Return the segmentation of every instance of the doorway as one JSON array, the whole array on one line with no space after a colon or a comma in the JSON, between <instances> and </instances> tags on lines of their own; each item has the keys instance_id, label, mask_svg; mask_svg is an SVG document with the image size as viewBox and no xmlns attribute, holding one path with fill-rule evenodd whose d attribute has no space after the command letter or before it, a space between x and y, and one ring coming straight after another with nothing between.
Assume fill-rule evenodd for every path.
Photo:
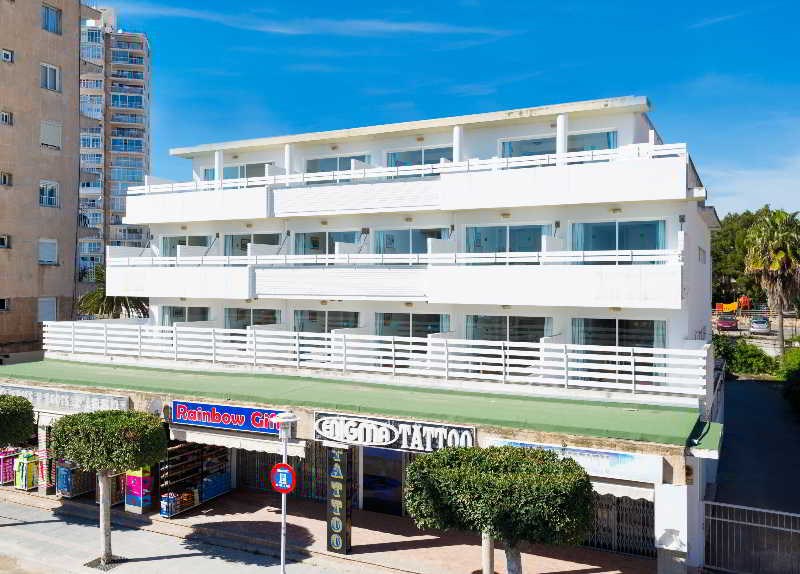
<instances>
[{"instance_id":1,"label":"doorway","mask_svg":"<svg viewBox=\"0 0 800 574\"><path fill-rule=\"evenodd\" d=\"M404 453L400 451L368 447L363 447L363 495L362 499L363 509L375 512L397 515L403 515L402 493L404 464Z\"/></svg>"}]
</instances>

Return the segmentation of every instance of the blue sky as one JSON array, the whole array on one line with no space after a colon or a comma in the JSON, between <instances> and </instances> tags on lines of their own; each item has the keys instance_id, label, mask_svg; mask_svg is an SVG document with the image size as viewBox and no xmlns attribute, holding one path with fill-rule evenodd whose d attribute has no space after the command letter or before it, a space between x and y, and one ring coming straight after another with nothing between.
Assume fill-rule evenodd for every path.
<instances>
[{"instance_id":1,"label":"blue sky","mask_svg":"<svg viewBox=\"0 0 800 574\"><path fill-rule=\"evenodd\" d=\"M648 96L654 104L653 121L667 142L686 142L719 214L770 204L787 209L800 209L800 76L795 26L800 16L798 3L709 2L537 1L460 0L432 2L295 1L109 0L106 4L117 8L120 27L149 34L153 55L153 175L181 180L189 179L188 161L167 156L170 147L298 132L322 130L632 94Z\"/></svg>"}]
</instances>

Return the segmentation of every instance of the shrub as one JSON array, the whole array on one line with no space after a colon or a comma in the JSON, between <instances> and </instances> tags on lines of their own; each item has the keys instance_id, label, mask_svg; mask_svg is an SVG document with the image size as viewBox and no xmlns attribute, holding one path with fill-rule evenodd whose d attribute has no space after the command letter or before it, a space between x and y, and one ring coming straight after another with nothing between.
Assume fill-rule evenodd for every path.
<instances>
[{"instance_id":1,"label":"shrub","mask_svg":"<svg viewBox=\"0 0 800 574\"><path fill-rule=\"evenodd\" d=\"M800 348L795 348L791 349L788 349L784 355L777 373L779 378L786 382L788 384L793 384L800 385Z\"/></svg>"},{"instance_id":2,"label":"shrub","mask_svg":"<svg viewBox=\"0 0 800 574\"><path fill-rule=\"evenodd\" d=\"M733 357L736 345L736 340L732 337L716 334L712 335L712 342L716 359L717 358L721 358L730 363Z\"/></svg>"},{"instance_id":3,"label":"shrub","mask_svg":"<svg viewBox=\"0 0 800 574\"><path fill-rule=\"evenodd\" d=\"M12 395L0 395L0 448L9 445L20 445L29 441L35 432L34 411L31 402L24 397Z\"/></svg>"},{"instance_id":4,"label":"shrub","mask_svg":"<svg viewBox=\"0 0 800 574\"><path fill-rule=\"evenodd\" d=\"M741 338L735 345L732 357L728 364L730 370L736 373L757 374L775 374L777 370L779 362L776 358L771 357L764 352L761 348L746 342Z\"/></svg>"}]
</instances>

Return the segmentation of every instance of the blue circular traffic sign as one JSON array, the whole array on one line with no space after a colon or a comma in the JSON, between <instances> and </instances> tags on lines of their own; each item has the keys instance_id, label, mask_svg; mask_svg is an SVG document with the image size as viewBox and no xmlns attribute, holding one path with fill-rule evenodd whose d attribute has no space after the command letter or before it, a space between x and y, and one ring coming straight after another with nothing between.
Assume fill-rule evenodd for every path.
<instances>
[{"instance_id":1,"label":"blue circular traffic sign","mask_svg":"<svg viewBox=\"0 0 800 574\"><path fill-rule=\"evenodd\" d=\"M294 469L291 465L284 463L277 463L272 468L270 472L270 480L273 490L282 494L289 494L296 488L296 473Z\"/></svg>"}]
</instances>

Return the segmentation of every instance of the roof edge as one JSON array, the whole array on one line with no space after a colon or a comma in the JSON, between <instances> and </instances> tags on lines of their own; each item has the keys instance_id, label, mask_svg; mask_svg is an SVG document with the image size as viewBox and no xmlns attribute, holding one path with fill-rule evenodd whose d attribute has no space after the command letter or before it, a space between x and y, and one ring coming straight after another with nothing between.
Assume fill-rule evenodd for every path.
<instances>
[{"instance_id":1,"label":"roof edge","mask_svg":"<svg viewBox=\"0 0 800 574\"><path fill-rule=\"evenodd\" d=\"M626 96L564 103L483 113L411 121L326 131L314 132L204 144L193 146L172 148L169 152L171 156L190 158L194 154L218 151L242 151L283 145L288 143L321 142L328 140L340 140L355 137L407 132L419 130L451 127L457 125L469 125L553 116L563 113L584 113L625 110L630 111L646 112L652 110L647 96Z\"/></svg>"}]
</instances>

